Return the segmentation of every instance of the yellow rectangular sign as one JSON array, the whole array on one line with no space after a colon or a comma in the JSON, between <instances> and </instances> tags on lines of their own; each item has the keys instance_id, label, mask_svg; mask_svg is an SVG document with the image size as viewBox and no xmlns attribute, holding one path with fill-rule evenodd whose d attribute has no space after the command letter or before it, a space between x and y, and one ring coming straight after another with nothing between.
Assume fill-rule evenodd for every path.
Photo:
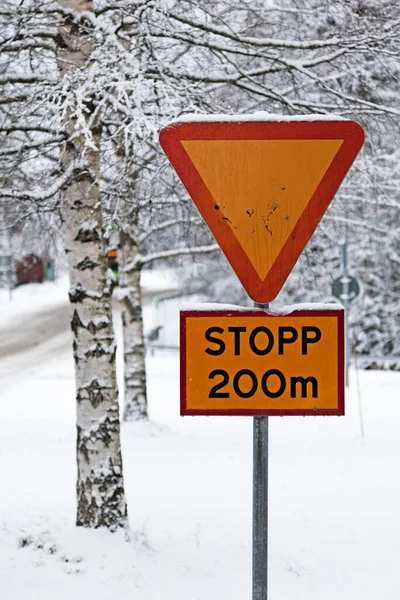
<instances>
[{"instance_id":1,"label":"yellow rectangular sign","mask_svg":"<svg viewBox=\"0 0 400 600\"><path fill-rule=\"evenodd\" d=\"M295 310L289 314L256 309L244 310L181 311L181 415L344 415L344 319L342 309L316 310Z\"/></svg>"}]
</instances>

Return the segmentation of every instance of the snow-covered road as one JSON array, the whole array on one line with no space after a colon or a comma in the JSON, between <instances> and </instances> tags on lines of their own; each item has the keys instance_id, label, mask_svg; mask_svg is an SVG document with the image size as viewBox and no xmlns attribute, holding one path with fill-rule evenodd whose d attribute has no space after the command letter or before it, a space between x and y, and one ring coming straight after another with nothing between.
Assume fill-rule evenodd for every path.
<instances>
[{"instance_id":1,"label":"snow-covered road","mask_svg":"<svg viewBox=\"0 0 400 600\"><path fill-rule=\"evenodd\" d=\"M6 328L0 329L0 360L5 357L9 357L15 354L32 350L50 340L61 335L65 337L65 333L69 330L69 308L67 302L47 310L39 312L25 319L20 319Z\"/></svg>"}]
</instances>

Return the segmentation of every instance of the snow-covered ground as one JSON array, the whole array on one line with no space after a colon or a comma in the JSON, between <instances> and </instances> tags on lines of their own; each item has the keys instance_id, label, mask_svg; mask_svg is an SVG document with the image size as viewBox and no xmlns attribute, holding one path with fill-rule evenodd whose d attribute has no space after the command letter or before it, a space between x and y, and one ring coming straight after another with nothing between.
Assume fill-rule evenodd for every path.
<instances>
[{"instance_id":1,"label":"snow-covered ground","mask_svg":"<svg viewBox=\"0 0 400 600\"><path fill-rule=\"evenodd\" d=\"M69 343L57 344L51 339L38 347L0 361L2 388L0 396L0 598L6 600L63 600L95 598L101 600L251 600L252 419L235 417L179 418L178 353L148 355L150 424L130 424L123 427L123 455L131 528L130 534L75 529L75 449L73 365ZM400 434L400 374L389 372L360 372L358 389L356 374L353 370L344 418L270 418L270 600L397 600L400 596L398 565L400 558ZM29 289L36 290L36 286L15 291L15 302L20 302L19 312L3 301L1 323L23 318L24 305L33 317L32 303L42 312L50 292L31 302ZM361 438L358 390L360 394L365 433ZM150 307L146 311L147 327L154 316ZM18 293L25 295L25 303L17 299ZM58 303L49 300L49 312Z\"/></svg>"}]
</instances>

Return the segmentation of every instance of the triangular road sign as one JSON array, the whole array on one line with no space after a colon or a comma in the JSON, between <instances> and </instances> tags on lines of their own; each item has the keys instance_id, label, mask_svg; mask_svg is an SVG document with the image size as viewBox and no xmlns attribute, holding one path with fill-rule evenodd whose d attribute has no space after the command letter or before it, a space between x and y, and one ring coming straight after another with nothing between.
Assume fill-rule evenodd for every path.
<instances>
[{"instance_id":1,"label":"triangular road sign","mask_svg":"<svg viewBox=\"0 0 400 600\"><path fill-rule=\"evenodd\" d=\"M305 120L267 121L212 121L174 122L161 130L160 143L234 270L251 298L257 302L263 303L274 300L337 190L363 143L364 135L362 128L350 120Z\"/></svg>"}]
</instances>

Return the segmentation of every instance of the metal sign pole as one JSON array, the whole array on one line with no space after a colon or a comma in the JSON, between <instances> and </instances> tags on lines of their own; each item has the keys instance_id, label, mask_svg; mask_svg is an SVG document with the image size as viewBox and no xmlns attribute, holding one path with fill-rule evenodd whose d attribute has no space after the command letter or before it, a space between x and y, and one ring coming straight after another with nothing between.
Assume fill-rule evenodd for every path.
<instances>
[{"instance_id":1,"label":"metal sign pole","mask_svg":"<svg viewBox=\"0 0 400 600\"><path fill-rule=\"evenodd\" d=\"M261 416L253 418L253 529L252 600L267 600L268 596L268 462L269 416ZM255 307L265 309L269 309L269 304L264 304L254 303Z\"/></svg>"},{"instance_id":2,"label":"metal sign pole","mask_svg":"<svg viewBox=\"0 0 400 600\"><path fill-rule=\"evenodd\" d=\"M252 569L253 573L253 600L267 600L268 596L268 436L269 416L262 416L260 417L254 417L253 426L253 565Z\"/></svg>"}]
</instances>

